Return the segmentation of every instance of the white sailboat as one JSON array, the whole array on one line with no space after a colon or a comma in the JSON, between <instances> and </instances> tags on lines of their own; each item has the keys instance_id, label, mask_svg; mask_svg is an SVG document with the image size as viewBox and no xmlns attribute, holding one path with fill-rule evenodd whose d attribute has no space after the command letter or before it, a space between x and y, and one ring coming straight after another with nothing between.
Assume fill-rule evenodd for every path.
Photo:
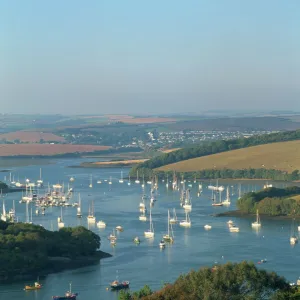
<instances>
[{"instance_id":1,"label":"white sailboat","mask_svg":"<svg viewBox=\"0 0 300 300\"><path fill-rule=\"evenodd\" d=\"M76 214L78 218L81 218L82 217L81 208L81 201L80 192L78 195L78 200L79 198L78 203L79 203L77 207L77 214Z\"/></svg>"},{"instance_id":2,"label":"white sailboat","mask_svg":"<svg viewBox=\"0 0 300 300\"><path fill-rule=\"evenodd\" d=\"M145 212L146 211L145 200L147 196L146 195L142 195L142 203L141 201L139 205L139 209L141 212Z\"/></svg>"},{"instance_id":3,"label":"white sailboat","mask_svg":"<svg viewBox=\"0 0 300 300\"><path fill-rule=\"evenodd\" d=\"M59 229L64 227L65 225L63 221L62 206L61 208L61 215L62 216L58 217L58 227Z\"/></svg>"},{"instance_id":4,"label":"white sailboat","mask_svg":"<svg viewBox=\"0 0 300 300\"><path fill-rule=\"evenodd\" d=\"M123 177L123 171L121 171L121 176L119 180L119 183L123 183L124 182Z\"/></svg>"},{"instance_id":5,"label":"white sailboat","mask_svg":"<svg viewBox=\"0 0 300 300\"><path fill-rule=\"evenodd\" d=\"M106 227L106 223L103 221L101 220L97 222L97 227L100 228L105 228Z\"/></svg>"},{"instance_id":6,"label":"white sailboat","mask_svg":"<svg viewBox=\"0 0 300 300\"><path fill-rule=\"evenodd\" d=\"M173 217L169 219L170 224L177 224L178 222L177 215L176 214L176 210L174 207L173 212Z\"/></svg>"},{"instance_id":7,"label":"white sailboat","mask_svg":"<svg viewBox=\"0 0 300 300\"><path fill-rule=\"evenodd\" d=\"M93 187L92 180L92 175L90 175L90 181L89 188L92 188Z\"/></svg>"},{"instance_id":8,"label":"white sailboat","mask_svg":"<svg viewBox=\"0 0 300 300\"><path fill-rule=\"evenodd\" d=\"M204 224L204 229L209 230L213 227L212 226L207 224L205 226Z\"/></svg>"},{"instance_id":9,"label":"white sailboat","mask_svg":"<svg viewBox=\"0 0 300 300\"><path fill-rule=\"evenodd\" d=\"M171 223L170 222L170 213L168 209L168 218L167 227L168 229L167 234L166 234L163 236L163 240L170 243L174 242L174 237ZM171 226L171 231L170 229Z\"/></svg>"},{"instance_id":10,"label":"white sailboat","mask_svg":"<svg viewBox=\"0 0 300 300\"><path fill-rule=\"evenodd\" d=\"M89 206L89 213L87 217L87 219L88 223L95 223L96 221L96 219L94 215L94 205L93 200L91 206Z\"/></svg>"},{"instance_id":11,"label":"white sailboat","mask_svg":"<svg viewBox=\"0 0 300 300\"><path fill-rule=\"evenodd\" d=\"M110 185L112 185L112 179L111 175L108 183Z\"/></svg>"},{"instance_id":12,"label":"white sailboat","mask_svg":"<svg viewBox=\"0 0 300 300\"><path fill-rule=\"evenodd\" d=\"M291 245L294 245L298 242L298 238L295 233L295 218L293 218L292 223L291 231L290 242Z\"/></svg>"},{"instance_id":13,"label":"white sailboat","mask_svg":"<svg viewBox=\"0 0 300 300\"><path fill-rule=\"evenodd\" d=\"M167 173L166 184L166 188L170 187L169 186L168 175Z\"/></svg>"},{"instance_id":14,"label":"white sailboat","mask_svg":"<svg viewBox=\"0 0 300 300\"><path fill-rule=\"evenodd\" d=\"M229 226L229 231L232 232L239 232L239 227L235 226L237 225L231 224L233 225Z\"/></svg>"},{"instance_id":15,"label":"white sailboat","mask_svg":"<svg viewBox=\"0 0 300 300\"><path fill-rule=\"evenodd\" d=\"M223 206L223 204L221 200L222 198L222 193L223 192L219 191L219 202L216 202L214 197L213 201L214 201L212 204L212 206Z\"/></svg>"},{"instance_id":16,"label":"white sailboat","mask_svg":"<svg viewBox=\"0 0 300 300\"><path fill-rule=\"evenodd\" d=\"M131 185L131 181L130 176L129 174L128 183L126 183L130 186Z\"/></svg>"},{"instance_id":17,"label":"white sailboat","mask_svg":"<svg viewBox=\"0 0 300 300\"><path fill-rule=\"evenodd\" d=\"M40 168L40 176L39 180L37 180L38 187L41 187L43 185L42 174L42 168Z\"/></svg>"},{"instance_id":18,"label":"white sailboat","mask_svg":"<svg viewBox=\"0 0 300 300\"><path fill-rule=\"evenodd\" d=\"M138 169L137 171L137 176L135 182L137 184L139 184L140 183L138 175Z\"/></svg>"},{"instance_id":19,"label":"white sailboat","mask_svg":"<svg viewBox=\"0 0 300 300\"><path fill-rule=\"evenodd\" d=\"M149 229L150 230L145 231L144 234L146 238L153 238L154 236L154 229L152 220L151 207L150 209L150 217L149 217L150 219L149 226L150 224Z\"/></svg>"},{"instance_id":20,"label":"white sailboat","mask_svg":"<svg viewBox=\"0 0 300 300\"><path fill-rule=\"evenodd\" d=\"M6 212L5 203L4 198L3 201L3 210L1 216L1 220L5 222L9 221L8 220L8 216Z\"/></svg>"},{"instance_id":21,"label":"white sailboat","mask_svg":"<svg viewBox=\"0 0 300 300\"><path fill-rule=\"evenodd\" d=\"M143 178L141 187L144 188L145 186L145 182L144 175L143 173Z\"/></svg>"},{"instance_id":22,"label":"white sailboat","mask_svg":"<svg viewBox=\"0 0 300 300\"><path fill-rule=\"evenodd\" d=\"M261 224L258 210L257 208L256 215L256 221L252 223L252 227L255 228L260 228L261 226Z\"/></svg>"},{"instance_id":23,"label":"white sailboat","mask_svg":"<svg viewBox=\"0 0 300 300\"><path fill-rule=\"evenodd\" d=\"M230 197L230 191L228 186L227 185L226 194L226 199L221 203L224 205L229 206L231 204Z\"/></svg>"},{"instance_id":24,"label":"white sailboat","mask_svg":"<svg viewBox=\"0 0 300 300\"><path fill-rule=\"evenodd\" d=\"M183 206L184 209L190 211L192 210L192 204L191 200L190 191L188 188L186 191L185 200Z\"/></svg>"},{"instance_id":25,"label":"white sailboat","mask_svg":"<svg viewBox=\"0 0 300 300\"><path fill-rule=\"evenodd\" d=\"M186 216L185 220L180 221L179 225L183 227L191 227L191 223L189 215L187 211L185 211Z\"/></svg>"},{"instance_id":26,"label":"white sailboat","mask_svg":"<svg viewBox=\"0 0 300 300\"><path fill-rule=\"evenodd\" d=\"M144 210L140 216L139 215L139 220L142 221L147 221L147 217L145 213L145 212Z\"/></svg>"}]
</instances>

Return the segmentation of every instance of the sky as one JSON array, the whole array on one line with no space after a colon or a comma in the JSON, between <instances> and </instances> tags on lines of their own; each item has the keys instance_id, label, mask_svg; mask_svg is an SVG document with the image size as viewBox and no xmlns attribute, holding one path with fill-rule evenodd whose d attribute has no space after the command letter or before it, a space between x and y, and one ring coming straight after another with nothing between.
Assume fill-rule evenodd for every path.
<instances>
[{"instance_id":1,"label":"sky","mask_svg":"<svg viewBox=\"0 0 300 300\"><path fill-rule=\"evenodd\" d=\"M0 96L1 112L7 113L88 114L126 113L137 114L200 113L209 110L300 110L300 0L255 0L248 1L234 0L219 1L215 0L162 1L102 0L79 1L75 0L0 0Z\"/></svg>"}]
</instances>

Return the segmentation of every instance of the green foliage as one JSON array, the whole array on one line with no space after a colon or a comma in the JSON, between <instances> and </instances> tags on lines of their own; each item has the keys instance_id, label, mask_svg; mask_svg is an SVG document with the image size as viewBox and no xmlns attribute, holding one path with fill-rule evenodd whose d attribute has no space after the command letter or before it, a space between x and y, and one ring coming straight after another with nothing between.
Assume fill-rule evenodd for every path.
<instances>
[{"instance_id":1,"label":"green foliage","mask_svg":"<svg viewBox=\"0 0 300 300\"><path fill-rule=\"evenodd\" d=\"M198 300L246 300L273 299L280 299L284 295L288 298L292 293L292 289L285 279L272 272L267 272L263 270L258 270L253 263L242 262L240 263L228 263L224 265L217 266L216 268L202 268L197 271L191 271L186 275L182 275L176 280L174 284L168 284L161 290L141 298L144 300ZM126 299L135 299L133 298L123 298Z\"/></svg>"},{"instance_id":2,"label":"green foliage","mask_svg":"<svg viewBox=\"0 0 300 300\"><path fill-rule=\"evenodd\" d=\"M7 183L6 185L4 182L0 181L0 191L1 189L4 190L8 189Z\"/></svg>"},{"instance_id":3,"label":"green foliage","mask_svg":"<svg viewBox=\"0 0 300 300\"><path fill-rule=\"evenodd\" d=\"M147 168L151 174L151 170L165 165L193 158L219 153L236 149L238 149L270 143L287 141L298 140L300 139L300 130L295 131L289 131L270 134L255 136L248 138L243 138L228 140L223 140L210 142L202 144L195 146L188 147L172 152L163 154L153 158L138 165L132 168L130 174L133 178L136 174L136 170L141 169L145 173Z\"/></svg>"},{"instance_id":4,"label":"green foliage","mask_svg":"<svg viewBox=\"0 0 300 300\"><path fill-rule=\"evenodd\" d=\"M291 197L295 196L300 194L300 188L295 186L293 187L289 187L282 189L271 187L255 193L253 192L246 194L237 201L237 206L239 210L245 213L255 213L257 208L261 214L271 215L272 216L289 215L293 214L299 216L300 214L300 207L299 202Z\"/></svg>"},{"instance_id":5,"label":"green foliage","mask_svg":"<svg viewBox=\"0 0 300 300\"><path fill-rule=\"evenodd\" d=\"M142 298L148 296L152 295L153 292L152 291L148 285L145 285L143 288L136 292L132 293L123 290L119 292L118 300L133 300L144 299Z\"/></svg>"},{"instance_id":6,"label":"green foliage","mask_svg":"<svg viewBox=\"0 0 300 300\"><path fill-rule=\"evenodd\" d=\"M82 226L73 228L64 228L53 232L47 230L40 226L23 223L7 223L0 220L0 266L1 264L0 278L7 278L19 274L30 274L39 272L48 267L51 263L50 257L63 257L73 259L79 257L95 255L100 246L100 237Z\"/></svg>"}]
</instances>

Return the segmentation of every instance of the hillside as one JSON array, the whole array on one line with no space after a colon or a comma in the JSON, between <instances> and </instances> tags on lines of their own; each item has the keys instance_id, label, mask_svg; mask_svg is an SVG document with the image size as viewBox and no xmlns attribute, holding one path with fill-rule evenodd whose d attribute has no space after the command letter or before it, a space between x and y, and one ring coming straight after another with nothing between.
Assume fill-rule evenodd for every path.
<instances>
[{"instance_id":1,"label":"hillside","mask_svg":"<svg viewBox=\"0 0 300 300\"><path fill-rule=\"evenodd\" d=\"M42 140L45 142L64 142L65 140L64 138L49 132L28 131L15 131L17 132L13 132L2 134L0 136L0 140L4 140L12 142L17 140L22 143L28 142L29 143L38 143Z\"/></svg>"},{"instance_id":2,"label":"hillside","mask_svg":"<svg viewBox=\"0 0 300 300\"><path fill-rule=\"evenodd\" d=\"M284 171L290 173L295 170L300 170L300 140L295 141L281 142L256 146L234 150L205 156L186 160L160 167L155 170L166 171L193 172L208 169L246 169L250 168L257 169L261 168L270 169L274 169Z\"/></svg>"}]
</instances>

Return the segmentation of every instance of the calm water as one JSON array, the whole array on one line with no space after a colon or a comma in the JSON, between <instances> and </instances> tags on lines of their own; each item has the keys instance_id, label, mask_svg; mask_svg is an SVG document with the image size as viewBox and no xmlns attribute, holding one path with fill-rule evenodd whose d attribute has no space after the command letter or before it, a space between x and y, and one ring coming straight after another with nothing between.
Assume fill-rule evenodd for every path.
<instances>
[{"instance_id":1,"label":"calm water","mask_svg":"<svg viewBox=\"0 0 300 300\"><path fill-rule=\"evenodd\" d=\"M159 289L164 282L172 282L181 274L200 267L229 261L238 262L243 260L256 261L266 258L268 262L261 267L273 270L284 276L291 281L295 281L300 274L296 266L300 264L299 245L292 248L289 243L289 238L291 225L289 221L269 221L262 219L262 228L259 232L252 230L251 225L252 219L232 219L240 228L240 233L230 233L226 225L228 218L217 218L210 216L214 213L234 209L237 196L237 182L228 182L233 192L231 208L219 207L212 207L210 198L211 193L207 188L207 183L203 184L204 190L201 196L197 198L198 184L192 183L191 192L193 209L190 214L192 225L188 230L174 225L175 244L167 246L164 250L160 250L158 245L160 240L167 229L167 210L176 207L178 219L185 219L184 211L179 204L179 193L167 190L164 183L160 183L158 200L152 210L155 235L153 241L145 240L143 236L144 231L149 228L149 223L138 221L139 212L138 207L141 198L142 190L141 186L134 183L128 186L126 180L122 185L118 181L121 169L97 169L67 168L68 165L80 164L81 160L59 160L55 163L42 166L44 183L68 183L71 176L75 178L73 185L76 191L74 198L77 202L77 192L81 192L83 219L76 219L76 209L71 207L63 208L63 215L66 226L87 225L86 219L89 203L94 200L96 220L103 219L107 224L106 229L90 228L102 237L101 249L112 254L112 258L104 259L97 265L50 275L41 282L44 286L40 291L23 292L25 282L0 286L0 299L23 300L49 300L54 295L64 294L70 281L73 285L73 290L80 293L78 299L117 299L117 293L106 290L110 282L115 279L117 269L120 280L130 280L132 290L137 290L147 283L154 289ZM55 231L57 228L57 218L60 214L60 208L54 207L46 209L46 216L33 216L33 222L50 230L52 222ZM35 181L39 176L39 166L27 166L13 169L16 178L29 178ZM5 200L7 210L12 206L12 200L16 200L16 209L19 220L25 220L25 205L17 203L21 197L21 193L13 193L6 196ZM107 238L112 229L118 225L122 225L125 231L119 234L116 248L112 248ZM248 182L242 184L242 190L247 191L262 189L263 182ZM139 246L132 243L132 239L138 235L142 241ZM93 188L88 188L90 175L93 174ZM212 225L212 229L206 232L203 227L206 223ZM114 184L110 185L103 179L108 179L111 175ZM146 184L146 190L148 194L150 187ZM102 180L102 184L97 184L96 180ZM9 174L1 173L1 177ZM284 184L277 184L280 188Z\"/></svg>"}]
</instances>

